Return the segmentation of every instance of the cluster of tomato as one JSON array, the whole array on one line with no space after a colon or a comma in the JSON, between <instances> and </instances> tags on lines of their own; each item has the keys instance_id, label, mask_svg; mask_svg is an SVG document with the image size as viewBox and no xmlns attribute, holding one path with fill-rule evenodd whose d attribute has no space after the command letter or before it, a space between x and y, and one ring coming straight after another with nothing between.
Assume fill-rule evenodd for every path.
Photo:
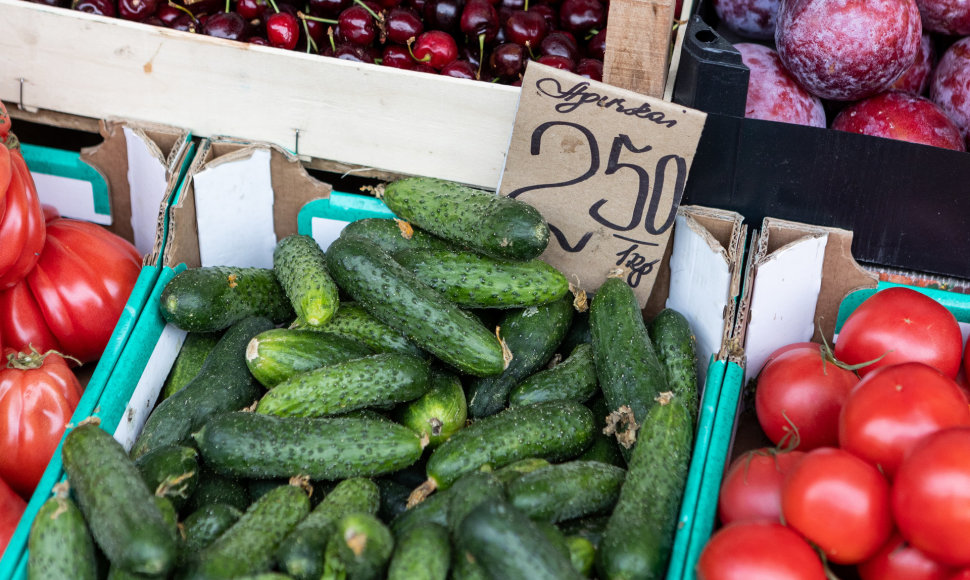
<instances>
[{"instance_id":1,"label":"cluster of tomato","mask_svg":"<svg viewBox=\"0 0 970 580\"><path fill-rule=\"evenodd\" d=\"M774 444L738 454L725 473L718 502L719 530L714 533L699 557L697 573L700 580L755 578L798 580L856 577L866 580L970 580L970 414L966 380L970 366L970 356L955 315L927 295L905 287L892 287L873 294L847 318L832 350L825 345L804 342L785 346L771 354L757 378L753 407L763 434Z\"/></svg>"},{"instance_id":2,"label":"cluster of tomato","mask_svg":"<svg viewBox=\"0 0 970 580\"><path fill-rule=\"evenodd\" d=\"M0 351L3 355L0 361L0 554L5 547L29 498L43 473L84 390L73 368L98 359L104 350L140 272L142 258L132 244L96 224L60 217L55 208L40 203L31 173L19 149L7 111L0 102Z\"/></svg>"}]
</instances>

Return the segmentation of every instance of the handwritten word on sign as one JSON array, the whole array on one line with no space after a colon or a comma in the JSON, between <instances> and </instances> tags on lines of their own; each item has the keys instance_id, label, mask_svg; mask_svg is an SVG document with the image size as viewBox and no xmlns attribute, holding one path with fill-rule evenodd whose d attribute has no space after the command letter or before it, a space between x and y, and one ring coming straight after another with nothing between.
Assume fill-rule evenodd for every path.
<instances>
[{"instance_id":1,"label":"handwritten word on sign","mask_svg":"<svg viewBox=\"0 0 970 580\"><path fill-rule=\"evenodd\" d=\"M595 81L558 69L530 62L527 68L499 193L534 205L548 221L553 237L542 259L558 268L587 291L595 291L611 271L621 267L643 306L649 296L671 232L706 114Z\"/></svg>"}]
</instances>

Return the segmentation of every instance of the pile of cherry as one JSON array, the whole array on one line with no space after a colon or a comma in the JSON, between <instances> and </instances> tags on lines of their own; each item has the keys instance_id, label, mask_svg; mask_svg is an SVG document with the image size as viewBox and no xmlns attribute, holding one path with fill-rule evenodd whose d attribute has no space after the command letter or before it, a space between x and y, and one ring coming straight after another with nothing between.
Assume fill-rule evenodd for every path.
<instances>
[{"instance_id":1,"label":"pile of cherry","mask_svg":"<svg viewBox=\"0 0 970 580\"><path fill-rule=\"evenodd\" d=\"M530 59L601 81L608 0L494 0L177 0L72 0L71 9L251 43L400 68L506 84L519 83L526 64ZM64 6L69 0L36 0Z\"/></svg>"}]
</instances>

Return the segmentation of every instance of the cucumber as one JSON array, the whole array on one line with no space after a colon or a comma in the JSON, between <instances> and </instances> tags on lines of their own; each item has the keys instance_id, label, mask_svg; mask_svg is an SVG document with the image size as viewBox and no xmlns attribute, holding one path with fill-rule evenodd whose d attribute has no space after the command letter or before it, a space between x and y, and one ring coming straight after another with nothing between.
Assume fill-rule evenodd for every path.
<instances>
[{"instance_id":1,"label":"cucumber","mask_svg":"<svg viewBox=\"0 0 970 580\"><path fill-rule=\"evenodd\" d=\"M439 292L452 302L464 308L523 308L547 303L561 298L569 292L569 282L561 272L552 266L538 259L519 262L515 261L500 260L472 252L451 250L408 250L392 254L395 260L413 273L418 279Z\"/></svg>"},{"instance_id":2,"label":"cucumber","mask_svg":"<svg viewBox=\"0 0 970 580\"><path fill-rule=\"evenodd\" d=\"M447 489L464 474L488 465L499 468L521 459L536 457L556 461L568 459L578 454L592 441L594 426L592 413L583 405L566 401L555 401L506 410L496 415L479 420L459 431L431 453L426 466L428 480L415 490L409 502L413 506L436 489Z\"/></svg>"},{"instance_id":3,"label":"cucumber","mask_svg":"<svg viewBox=\"0 0 970 580\"><path fill-rule=\"evenodd\" d=\"M176 445L168 445L156 449L138 458L134 462L149 489L157 496L169 498L176 510L180 509L194 492L198 484L199 474L198 453L194 448Z\"/></svg>"},{"instance_id":4,"label":"cucumber","mask_svg":"<svg viewBox=\"0 0 970 580\"><path fill-rule=\"evenodd\" d=\"M572 563L571 557L565 536L556 525L550 522L532 519L538 530L539 530L561 554L563 558L567 559Z\"/></svg>"},{"instance_id":5,"label":"cucumber","mask_svg":"<svg viewBox=\"0 0 970 580\"><path fill-rule=\"evenodd\" d=\"M495 471L495 475L506 485L517 479L523 475L543 468L552 465L547 459L533 457L519 460L509 464Z\"/></svg>"},{"instance_id":6,"label":"cucumber","mask_svg":"<svg viewBox=\"0 0 970 580\"><path fill-rule=\"evenodd\" d=\"M428 522L446 526L448 522L448 510L450 502L450 490L446 490L430 495L427 499L409 507L389 522L391 529L396 538L401 538L406 536L415 528Z\"/></svg>"},{"instance_id":7,"label":"cucumber","mask_svg":"<svg viewBox=\"0 0 970 580\"><path fill-rule=\"evenodd\" d=\"M451 556L451 543L447 529L436 523L427 523L417 527L397 542L388 567L387 580L447 580Z\"/></svg>"},{"instance_id":8,"label":"cucumber","mask_svg":"<svg viewBox=\"0 0 970 580\"><path fill-rule=\"evenodd\" d=\"M530 518L505 501L481 503L462 520L455 535L455 542L458 549L469 553L491 578L500 578L504 580L562 580L583 578L573 567L569 556L565 555Z\"/></svg>"},{"instance_id":9,"label":"cucumber","mask_svg":"<svg viewBox=\"0 0 970 580\"><path fill-rule=\"evenodd\" d=\"M656 315L648 324L648 332L666 373L667 382L671 390L684 404L691 413L692 420L696 423L699 407L696 342L688 321L682 313L670 308L666 308Z\"/></svg>"},{"instance_id":10,"label":"cucumber","mask_svg":"<svg viewBox=\"0 0 970 580\"><path fill-rule=\"evenodd\" d=\"M575 569L585 577L590 577L593 571L595 563L595 545L588 539L577 534L572 536L566 536L566 544L569 551L571 561Z\"/></svg>"},{"instance_id":11,"label":"cucumber","mask_svg":"<svg viewBox=\"0 0 970 580\"><path fill-rule=\"evenodd\" d=\"M309 500L305 491L295 485L282 485L267 493L251 505L235 524L192 558L185 570L184 579L205 578L232 578L269 571L273 563L274 554L285 537L310 511Z\"/></svg>"},{"instance_id":12,"label":"cucumber","mask_svg":"<svg viewBox=\"0 0 970 580\"><path fill-rule=\"evenodd\" d=\"M214 413L237 410L248 406L260 397L263 389L253 378L246 364L245 354L248 343L254 336L272 327L272 323L265 317L250 317L236 322L223 335L208 357L202 369L191 382L169 398L161 402L149 416L131 451L132 458L136 459L157 448L168 445L191 444L190 435Z\"/></svg>"},{"instance_id":13,"label":"cucumber","mask_svg":"<svg viewBox=\"0 0 970 580\"><path fill-rule=\"evenodd\" d=\"M224 476L215 472L203 463L200 467L199 481L194 492L182 509L182 513L191 513L210 504L227 504L243 512L252 503L247 487L242 481Z\"/></svg>"},{"instance_id":14,"label":"cucumber","mask_svg":"<svg viewBox=\"0 0 970 580\"><path fill-rule=\"evenodd\" d=\"M163 575L168 573L176 563L176 537L139 472L121 445L94 422L82 422L65 436L62 447L63 466L78 504L90 529L93 538L112 564L132 573L151 575Z\"/></svg>"},{"instance_id":15,"label":"cucumber","mask_svg":"<svg viewBox=\"0 0 970 580\"><path fill-rule=\"evenodd\" d=\"M496 337L472 315L464 311L423 283L376 245L364 239L341 236L330 245L327 252L327 262L331 273L339 286L376 318L405 335L415 344L462 372L478 376L497 375L506 367L501 345Z\"/></svg>"},{"instance_id":16,"label":"cucumber","mask_svg":"<svg viewBox=\"0 0 970 580\"><path fill-rule=\"evenodd\" d=\"M374 482L365 478L350 478L342 481L321 501L313 511L290 532L280 546L276 554L276 559L280 569L294 578L307 580L320 578L324 570L324 557L328 539L337 528L339 521L346 515L353 513L375 513L379 505L379 490Z\"/></svg>"},{"instance_id":17,"label":"cucumber","mask_svg":"<svg viewBox=\"0 0 970 580\"><path fill-rule=\"evenodd\" d=\"M160 510L166 523L179 538L178 518L176 510L171 501L168 498L155 495L154 500ZM156 578L156 577L133 573L123 569L119 566L112 564L109 569L107 577L108 580L143 580L147 578ZM181 557L181 551L178 556Z\"/></svg>"},{"instance_id":18,"label":"cucumber","mask_svg":"<svg viewBox=\"0 0 970 580\"><path fill-rule=\"evenodd\" d=\"M205 548L238 521L244 512L229 504L213 503L202 507L188 515L181 524L181 530L183 538L180 549L181 557L187 558Z\"/></svg>"},{"instance_id":19,"label":"cucumber","mask_svg":"<svg viewBox=\"0 0 970 580\"><path fill-rule=\"evenodd\" d=\"M359 304L347 301L343 301L332 319L318 330L331 334L336 335L351 341L362 343L375 352L394 352L427 358L428 353L418 347L404 336L404 334L383 323L368 312Z\"/></svg>"},{"instance_id":20,"label":"cucumber","mask_svg":"<svg viewBox=\"0 0 970 580\"><path fill-rule=\"evenodd\" d=\"M375 580L382 577L394 550L394 539L389 529L375 516L369 513L351 513L341 518L336 529L327 542L324 573L320 580Z\"/></svg>"},{"instance_id":21,"label":"cucumber","mask_svg":"<svg viewBox=\"0 0 970 580\"><path fill-rule=\"evenodd\" d=\"M195 436L201 456L208 466L225 475L250 478L290 477L304 474L312 480L338 480L350 477L370 477L399 470L417 461L422 451L422 443L417 435L405 427L386 421L343 417L321 418L279 417L255 413L238 412L214 416Z\"/></svg>"},{"instance_id":22,"label":"cucumber","mask_svg":"<svg viewBox=\"0 0 970 580\"><path fill-rule=\"evenodd\" d=\"M461 522L475 507L484 502L504 501L506 497L505 484L492 471L472 471L460 477L449 490L449 504L447 512L447 527L453 535L456 531Z\"/></svg>"},{"instance_id":23,"label":"cucumber","mask_svg":"<svg viewBox=\"0 0 970 580\"><path fill-rule=\"evenodd\" d=\"M373 354L373 350L361 343L333 334L306 329L272 328L257 335L248 343L245 355L246 363L252 375L264 386L271 389L284 380L303 372Z\"/></svg>"},{"instance_id":24,"label":"cucumber","mask_svg":"<svg viewBox=\"0 0 970 580\"><path fill-rule=\"evenodd\" d=\"M598 548L596 567L600 578L661 578L665 576L677 526L679 512L691 456L694 427L686 406L670 393L664 393L650 410L639 433L639 442L633 449L625 482L612 512Z\"/></svg>"},{"instance_id":25,"label":"cucumber","mask_svg":"<svg viewBox=\"0 0 970 580\"><path fill-rule=\"evenodd\" d=\"M188 269L178 273L167 283L160 296L160 308L162 316L166 321L181 329L196 332L210 332L222 330L245 318L256 316L269 318L275 325L292 320L295 314L291 304L272 269L247 267L209 266Z\"/></svg>"},{"instance_id":26,"label":"cucumber","mask_svg":"<svg viewBox=\"0 0 970 580\"><path fill-rule=\"evenodd\" d=\"M99 576L94 544L83 515L75 503L64 493L55 495L42 504L35 516L29 532L27 576L28 580L45 580L53 578L74 578L80 580L95 580Z\"/></svg>"},{"instance_id":27,"label":"cucumber","mask_svg":"<svg viewBox=\"0 0 970 580\"><path fill-rule=\"evenodd\" d=\"M512 355L512 360L506 369L499 375L472 380L468 386L468 414L476 419L494 414L507 406L509 393L515 385L544 366L551 358L570 325L574 311L571 300L567 297L546 304L507 311L500 322L499 334Z\"/></svg>"},{"instance_id":28,"label":"cucumber","mask_svg":"<svg viewBox=\"0 0 970 580\"><path fill-rule=\"evenodd\" d=\"M596 428L592 444L576 458L580 460L601 462L626 468L626 460L620 450L620 446L615 437L605 434L609 413L605 400L601 392L585 404L593 412Z\"/></svg>"},{"instance_id":29,"label":"cucumber","mask_svg":"<svg viewBox=\"0 0 970 580\"><path fill-rule=\"evenodd\" d=\"M406 511L407 499L413 487L404 484L389 476L385 476L373 479L380 491L380 506L376 514L382 521L389 522L393 521L397 516Z\"/></svg>"},{"instance_id":30,"label":"cucumber","mask_svg":"<svg viewBox=\"0 0 970 580\"><path fill-rule=\"evenodd\" d=\"M475 560L473 555L466 551L459 549L452 544L452 556L450 569L449 580L491 580L484 569L479 566Z\"/></svg>"},{"instance_id":31,"label":"cucumber","mask_svg":"<svg viewBox=\"0 0 970 580\"><path fill-rule=\"evenodd\" d=\"M512 388L509 394L509 405L524 405L553 400L569 400L583 404L598 392L598 387L592 346L587 343L580 343L566 359L551 368L541 370L531 375Z\"/></svg>"},{"instance_id":32,"label":"cucumber","mask_svg":"<svg viewBox=\"0 0 970 580\"><path fill-rule=\"evenodd\" d=\"M610 514L597 514L599 515L588 516L565 521L560 523L557 527L568 537L574 536L582 538L589 541L597 550L609 520Z\"/></svg>"},{"instance_id":33,"label":"cucumber","mask_svg":"<svg viewBox=\"0 0 970 580\"><path fill-rule=\"evenodd\" d=\"M415 229L405 222L391 218L368 218L354 221L346 225L341 233L350 236L362 237L374 242L391 255L404 250L413 249L444 250L452 248L452 244L425 231Z\"/></svg>"},{"instance_id":34,"label":"cucumber","mask_svg":"<svg viewBox=\"0 0 970 580\"><path fill-rule=\"evenodd\" d=\"M587 303L582 309L578 307L569 330L557 350L557 354L564 358L571 354L579 344L592 344L591 331L589 323L589 315L588 302L592 300L592 293L585 296Z\"/></svg>"},{"instance_id":35,"label":"cucumber","mask_svg":"<svg viewBox=\"0 0 970 580\"><path fill-rule=\"evenodd\" d=\"M328 321L337 310L339 303L339 289L327 270L324 252L310 235L292 234L278 241L273 251L273 271L290 302L297 317L311 327L318 327Z\"/></svg>"},{"instance_id":36,"label":"cucumber","mask_svg":"<svg viewBox=\"0 0 970 580\"><path fill-rule=\"evenodd\" d=\"M198 374L206 358L220 338L221 334L217 332L207 333L189 332L186 336L171 369L164 382L160 400L167 398L186 385Z\"/></svg>"},{"instance_id":37,"label":"cucumber","mask_svg":"<svg viewBox=\"0 0 970 580\"><path fill-rule=\"evenodd\" d=\"M590 322L593 350L598 381L610 411L619 413L621 406L630 407L633 423L642 424L656 397L668 389L665 372L650 340L640 307L631 287L621 278L610 277L606 279L597 291L590 307ZM616 426L616 438L620 442L625 458L636 441L636 432L631 422L625 422Z\"/></svg>"},{"instance_id":38,"label":"cucumber","mask_svg":"<svg viewBox=\"0 0 970 580\"><path fill-rule=\"evenodd\" d=\"M526 203L490 192L475 189L453 182L425 177L409 177L385 184L383 200L393 213L421 229L455 244L494 258L510 260L529 260L537 257L547 248L550 231L547 223L538 210Z\"/></svg>"},{"instance_id":39,"label":"cucumber","mask_svg":"<svg viewBox=\"0 0 970 580\"><path fill-rule=\"evenodd\" d=\"M609 511L616 502L626 475L625 470L617 466L591 461L572 461L540 469L525 474L508 484L508 495L510 503L531 518L555 523L569 519Z\"/></svg>"},{"instance_id":40,"label":"cucumber","mask_svg":"<svg viewBox=\"0 0 970 580\"><path fill-rule=\"evenodd\" d=\"M413 400L427 392L431 383L429 363L423 359L396 353L381 353L333 364L297 374L278 384L261 398L256 410L259 413L281 416L320 417L337 415L360 409L385 406Z\"/></svg>"},{"instance_id":41,"label":"cucumber","mask_svg":"<svg viewBox=\"0 0 970 580\"><path fill-rule=\"evenodd\" d=\"M431 375L431 387L425 394L415 400L400 406L395 415L398 422L419 434L422 438L427 437L429 448L434 449L465 425L467 417L467 406L464 389L458 377L447 371L433 369Z\"/></svg>"}]
</instances>

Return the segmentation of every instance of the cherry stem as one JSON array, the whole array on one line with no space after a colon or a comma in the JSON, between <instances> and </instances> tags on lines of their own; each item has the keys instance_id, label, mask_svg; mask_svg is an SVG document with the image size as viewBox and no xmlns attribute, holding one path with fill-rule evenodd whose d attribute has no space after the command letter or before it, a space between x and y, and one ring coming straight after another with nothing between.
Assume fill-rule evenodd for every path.
<instances>
[{"instance_id":1,"label":"cherry stem","mask_svg":"<svg viewBox=\"0 0 970 580\"><path fill-rule=\"evenodd\" d=\"M327 33L330 45L332 51L335 51L336 49L334 37L334 31L332 26L328 28Z\"/></svg>"},{"instance_id":2,"label":"cherry stem","mask_svg":"<svg viewBox=\"0 0 970 580\"><path fill-rule=\"evenodd\" d=\"M411 37L406 44L408 51L410 55L415 61L423 63L428 63L431 59L431 53L426 54L425 57L421 58L416 57L412 49L412 44L414 41L414 37Z\"/></svg>"},{"instance_id":3,"label":"cherry stem","mask_svg":"<svg viewBox=\"0 0 970 580\"><path fill-rule=\"evenodd\" d=\"M275 1L276 0L268 0L275 13L279 13L280 11Z\"/></svg>"},{"instance_id":4,"label":"cherry stem","mask_svg":"<svg viewBox=\"0 0 970 580\"><path fill-rule=\"evenodd\" d=\"M230 12L230 4L231 0L226 0L225 7L225 12L228 13Z\"/></svg>"},{"instance_id":5,"label":"cherry stem","mask_svg":"<svg viewBox=\"0 0 970 580\"><path fill-rule=\"evenodd\" d=\"M313 52L318 52L318 48L315 41L311 36L309 30L308 24L306 18L301 19L307 39L307 45L306 52L311 55L311 47ZM300 12L298 12L298 16L304 15Z\"/></svg>"},{"instance_id":6,"label":"cherry stem","mask_svg":"<svg viewBox=\"0 0 970 580\"><path fill-rule=\"evenodd\" d=\"M301 11L297 11L297 17L304 21L304 26L306 26L306 20L309 20L334 25L338 24L338 20L327 19L320 17L310 15L306 14Z\"/></svg>"},{"instance_id":7,"label":"cherry stem","mask_svg":"<svg viewBox=\"0 0 970 580\"><path fill-rule=\"evenodd\" d=\"M362 0L354 0L355 3L361 6L378 22L383 22L384 19L383 16L376 13Z\"/></svg>"},{"instance_id":8,"label":"cherry stem","mask_svg":"<svg viewBox=\"0 0 970 580\"><path fill-rule=\"evenodd\" d=\"M481 33L478 38L479 38L479 46L480 50L478 68L476 72L476 80L480 80L481 76L481 71L483 63L484 57L484 52L485 34Z\"/></svg>"},{"instance_id":9,"label":"cherry stem","mask_svg":"<svg viewBox=\"0 0 970 580\"><path fill-rule=\"evenodd\" d=\"M194 14L189 9L170 0L168 3L168 5L177 9L187 14L194 22L198 22L198 20Z\"/></svg>"}]
</instances>

